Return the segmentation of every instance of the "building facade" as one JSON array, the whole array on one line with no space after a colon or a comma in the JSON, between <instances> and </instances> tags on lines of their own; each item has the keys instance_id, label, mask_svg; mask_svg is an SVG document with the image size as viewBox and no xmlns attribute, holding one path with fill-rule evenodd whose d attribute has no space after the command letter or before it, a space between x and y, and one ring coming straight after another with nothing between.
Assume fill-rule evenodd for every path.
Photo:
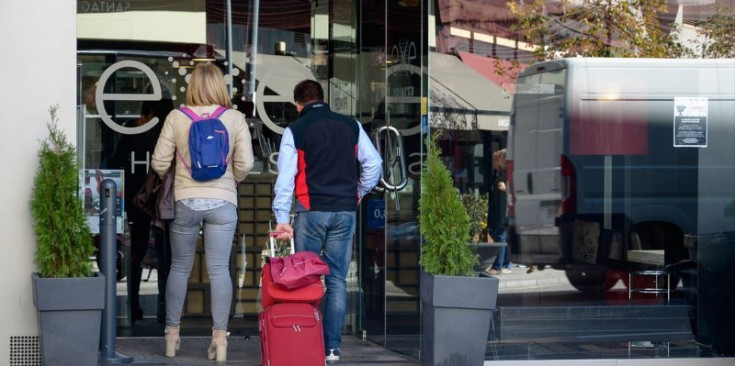
<instances>
[{"instance_id":1,"label":"building facade","mask_svg":"<svg viewBox=\"0 0 735 366\"><path fill-rule=\"evenodd\" d=\"M4 325L0 337L11 341L0 349L0 360L21 357L37 340L38 332L31 291L34 243L28 206L39 140L45 137L48 106L60 105L60 124L76 140L82 169L81 182L90 186L89 218L92 228L97 220L93 178L98 174L123 177L124 198L118 224L120 234L139 224L128 203L149 165L155 133L167 113L184 103L189 73L197 62L214 62L223 69L235 107L246 115L256 155L255 171L240 187L239 226L233 245L231 272L235 290L231 327L256 328L262 253L272 219L270 206L276 174L276 162L282 130L298 116L292 102L293 86L307 78L323 84L331 109L358 119L373 139L385 162L381 184L361 205L349 283L349 308L344 333L362 336L391 349L418 357L420 338L419 266L421 241L417 221L424 138L431 131L443 131L439 143L458 190L479 215L474 218L476 239L484 243L490 188L493 184L492 155L507 146L515 83L496 72L514 60L526 65L534 48L509 29L513 19L504 1L439 0L435 1L207 1L203 0L39 1L6 0L0 6L0 31L15 54L1 61L7 72L0 83L0 105L11 123L2 124L2 148L10 158L14 179L5 179L1 225L8 241L2 267L9 275L0 280L0 289L9 295L0 305ZM710 317L698 317L695 312L711 302L699 303L680 289L691 283L671 284L673 301L667 303L659 296L642 294L629 298L631 266L601 267L604 290L576 281L581 274L567 264L553 265L521 257L515 248L510 248L512 263L525 265L501 276L501 287L491 340L500 346L531 342L550 343L564 341L554 337L529 338L513 328L514 314L547 312L604 312L628 321L616 324L597 317L574 323L572 319L530 323L530 327L551 332L570 326L568 340L619 332L603 342L646 341L639 336L647 322L625 312L670 306L686 312L679 351L686 356L732 356L735 351L729 332ZM141 258L151 240L157 247L157 284L165 282L166 236L146 234L119 240L124 259L120 264L118 323L120 331L136 335L136 329L161 319L162 289L145 285L134 273L148 274L152 266ZM203 260L196 260L183 315L192 323L209 316L209 289ZM722 290L724 298L733 299L733 288ZM619 244L629 246L633 240L628 234ZM720 307L716 315L732 320ZM731 259L733 250L723 251Z\"/></svg>"}]
</instances>

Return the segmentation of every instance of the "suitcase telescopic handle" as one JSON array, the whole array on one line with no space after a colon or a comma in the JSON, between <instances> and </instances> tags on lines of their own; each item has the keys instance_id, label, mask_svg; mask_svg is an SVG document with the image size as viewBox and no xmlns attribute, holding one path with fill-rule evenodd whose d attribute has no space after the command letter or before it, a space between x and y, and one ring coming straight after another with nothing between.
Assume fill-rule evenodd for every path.
<instances>
[{"instance_id":1,"label":"suitcase telescopic handle","mask_svg":"<svg viewBox=\"0 0 735 366\"><path fill-rule=\"evenodd\" d=\"M275 257L275 249L276 237L280 235L282 233L278 232L269 232L269 237L270 251L271 257ZM290 242L290 254L294 254L295 252L295 248L294 239L295 238L291 237Z\"/></svg>"}]
</instances>

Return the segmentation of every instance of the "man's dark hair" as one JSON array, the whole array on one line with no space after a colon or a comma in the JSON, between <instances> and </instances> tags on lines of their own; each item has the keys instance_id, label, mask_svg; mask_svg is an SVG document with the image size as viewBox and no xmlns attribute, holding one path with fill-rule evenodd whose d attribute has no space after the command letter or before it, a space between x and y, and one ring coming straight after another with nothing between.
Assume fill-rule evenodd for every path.
<instances>
[{"instance_id":1,"label":"man's dark hair","mask_svg":"<svg viewBox=\"0 0 735 366\"><path fill-rule=\"evenodd\" d=\"M305 105L314 102L324 102L324 93L321 84L316 81L312 80L305 80L300 82L295 86L294 91L294 101L303 105Z\"/></svg>"}]
</instances>

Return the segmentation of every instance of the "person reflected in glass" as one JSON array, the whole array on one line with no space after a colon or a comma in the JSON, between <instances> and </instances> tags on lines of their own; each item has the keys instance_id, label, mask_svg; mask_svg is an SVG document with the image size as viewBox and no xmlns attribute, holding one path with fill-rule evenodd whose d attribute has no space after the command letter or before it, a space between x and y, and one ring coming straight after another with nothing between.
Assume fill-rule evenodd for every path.
<instances>
[{"instance_id":1,"label":"person reflected in glass","mask_svg":"<svg viewBox=\"0 0 735 366\"><path fill-rule=\"evenodd\" d=\"M113 160L113 165L123 169L125 186L124 197L124 207L130 229L130 281L127 289L131 315L131 324L143 318L144 312L139 299L140 285L143 269L141 263L147 251L150 235L151 217L145 212L133 204L133 198L143 185L146 179L148 166L148 158L153 151L161 130L162 121L173 109L173 101L169 96L160 100L152 101L146 101L142 103L140 117L128 123L125 127L135 127L142 126L150 122L155 117L159 118L157 124L147 131L137 134L121 134Z\"/></svg>"},{"instance_id":2,"label":"person reflected in glass","mask_svg":"<svg viewBox=\"0 0 735 366\"><path fill-rule=\"evenodd\" d=\"M507 243L508 210L507 199L507 185L506 187L507 176L505 167L506 163L506 149L500 149L494 153L492 158L493 174L493 178L489 193L488 232L488 243ZM511 273L512 264L509 259L507 245L504 245L498 248L498 253L492 264L487 270L489 274L494 275Z\"/></svg>"}]
</instances>

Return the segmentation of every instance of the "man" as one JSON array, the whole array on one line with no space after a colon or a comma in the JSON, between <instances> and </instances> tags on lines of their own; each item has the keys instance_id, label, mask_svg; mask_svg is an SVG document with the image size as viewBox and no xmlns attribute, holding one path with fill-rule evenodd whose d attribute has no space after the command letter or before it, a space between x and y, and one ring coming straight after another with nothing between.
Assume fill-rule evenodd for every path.
<instances>
[{"instance_id":1,"label":"man","mask_svg":"<svg viewBox=\"0 0 735 366\"><path fill-rule=\"evenodd\" d=\"M346 310L346 277L351 259L357 207L360 201L376 185L380 175L382 160L359 122L348 117L331 111L329 105L324 102L324 93L320 84L312 80L304 80L294 87L294 100L300 117L285 129L281 142L278 160L278 172L273 209L277 222L276 231L280 233L278 239L288 240L295 235L296 250L320 253L330 269L330 274L325 277L327 289L324 316L325 360L332 362L339 360L341 339L341 330ZM292 199L295 193L295 216L293 228L289 222Z\"/></svg>"},{"instance_id":2,"label":"man","mask_svg":"<svg viewBox=\"0 0 735 366\"><path fill-rule=\"evenodd\" d=\"M506 149L502 149L495 152L492 159L493 171L493 182L491 187L489 196L488 231L488 242L505 243L507 235L506 231L508 218L507 215L507 192L506 187L507 173L505 169L506 165ZM492 265L486 270L489 274L494 275L511 273L512 264L510 262L506 245L498 248L498 253Z\"/></svg>"}]
</instances>

